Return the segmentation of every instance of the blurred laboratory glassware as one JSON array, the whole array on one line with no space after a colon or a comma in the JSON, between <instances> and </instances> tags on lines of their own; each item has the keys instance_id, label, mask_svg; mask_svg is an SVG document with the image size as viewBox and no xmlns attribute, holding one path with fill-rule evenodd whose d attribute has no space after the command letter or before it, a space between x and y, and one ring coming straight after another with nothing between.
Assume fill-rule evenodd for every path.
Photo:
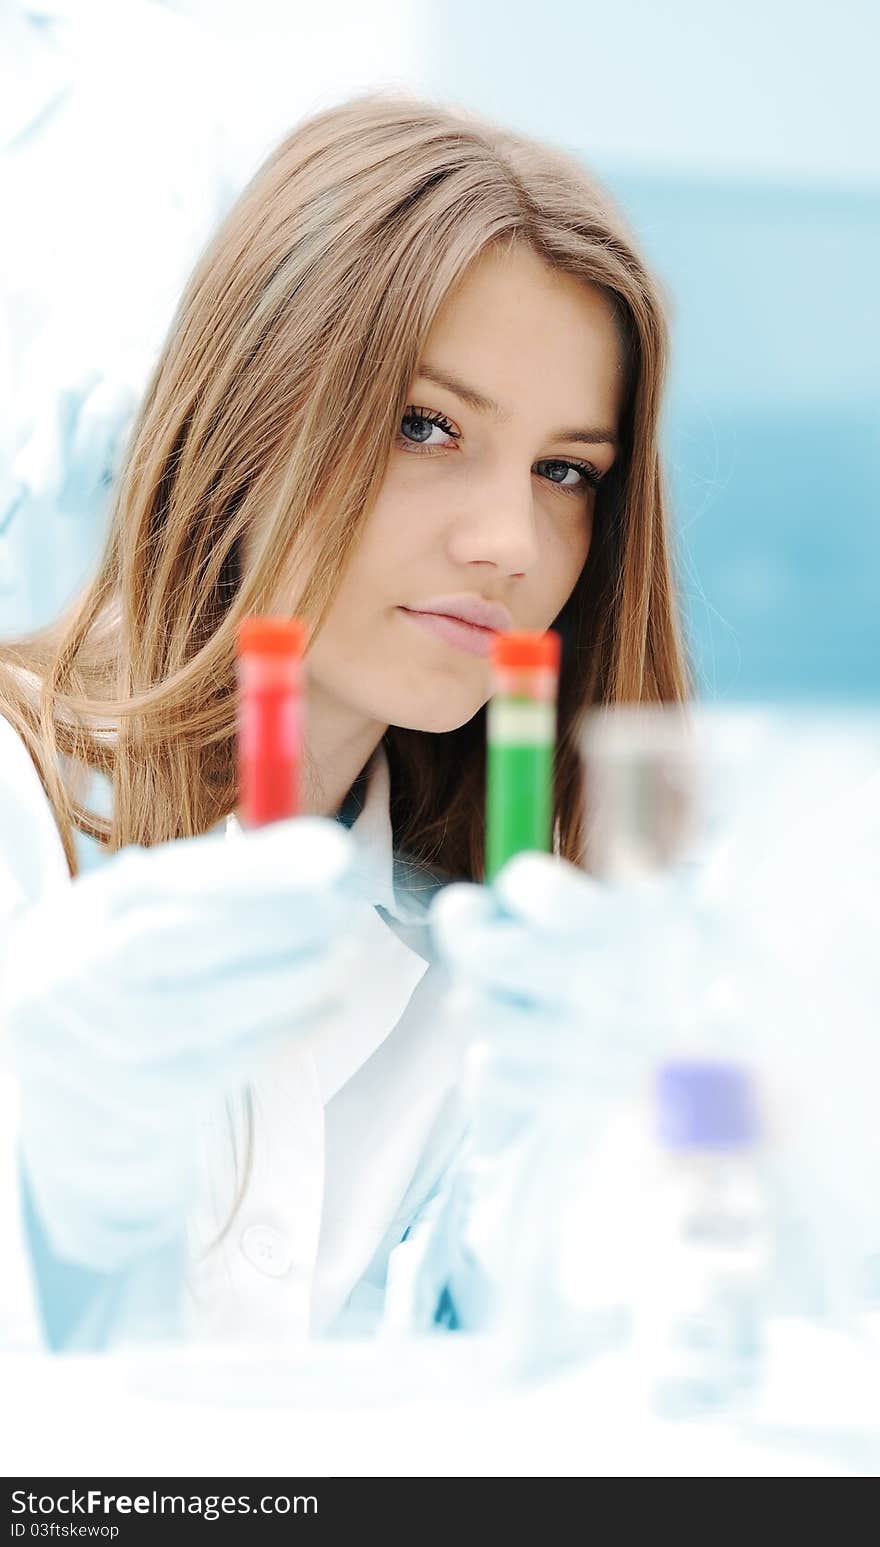
<instances>
[{"instance_id":1,"label":"blurred laboratory glassware","mask_svg":"<svg viewBox=\"0 0 880 1547\"><path fill-rule=\"evenodd\" d=\"M633 1354L638 1376L643 1377L651 1406L664 1418L692 1418L741 1403L757 1386L762 1367L767 1275L770 1252L770 1211L762 1190L757 1155L760 1124L752 1075L740 1064L715 1060L673 1060L659 1067L653 1094L655 1137L659 1152L651 1175L647 1176L641 1217L642 1271L634 1279Z\"/></svg>"},{"instance_id":2,"label":"blurred laboratory glassware","mask_svg":"<svg viewBox=\"0 0 880 1547\"><path fill-rule=\"evenodd\" d=\"M858 822L843 792L876 761L877 739L766 707L691 709L682 776L669 778L675 739L668 740L658 776L676 795L671 803L651 796L651 757L635 782L617 745L617 768L642 799L605 802L612 835L605 875L597 880L550 856L520 854L488 887L451 887L435 902L435 935L463 995L458 1013L475 1028L482 1066L472 1085L472 1143L445 1217L457 1295L446 1298L447 1324L485 1325L498 1315L513 1315L523 1346L558 1334L560 1293L620 1308L610 1283L633 1283L632 1250L614 1219L625 1217L639 1165L632 1121L642 1085L655 1065L671 1058L734 1060L756 1071L766 1131L762 1156L774 1229L771 1298L774 1311L844 1319L863 1295L877 1249L875 1084L855 1075L877 1066L870 1044L869 896L876 865L877 841L834 866L849 833L875 832L863 797ZM811 815L833 810L826 797L837 789L830 830L810 830ZM681 836L678 845L651 837L663 825Z\"/></svg>"},{"instance_id":3,"label":"blurred laboratory glassware","mask_svg":"<svg viewBox=\"0 0 880 1547\"><path fill-rule=\"evenodd\" d=\"M503 1362L519 1375L543 1374L562 1362L584 1358L617 1342L625 1330L626 1302L619 1279L608 1274L614 1256L597 1260L605 1245L603 1195L589 1162L597 1151L603 1091L596 1102L597 1061L583 1030L562 1014L538 1025L534 1016L523 1015L517 1031L510 1016L471 1050L468 1069L472 1127L469 1147L460 1168L452 1208L452 1257L447 1288L455 1324L470 1331L495 1334Z\"/></svg>"},{"instance_id":4,"label":"blurred laboratory glassware","mask_svg":"<svg viewBox=\"0 0 880 1547\"><path fill-rule=\"evenodd\" d=\"M454 973L456 1016L475 1030L466 1065L471 1132L436 1227L448 1264L446 1292L436 1318L449 1326L497 1334L512 1368L535 1374L563 1360L587 1356L620 1337L626 1316L627 1290L619 1241L608 1243L616 1228L618 1160L628 1163L626 1145L607 1148L608 1131L629 1107L671 1034L665 993L655 990L655 966L664 952L645 950L644 969L633 973L632 942L663 939L665 897L652 878L632 887L608 887L552 856L524 852L504 865L492 887L450 886L433 903L432 923L438 951Z\"/></svg>"},{"instance_id":5,"label":"blurred laboratory glassware","mask_svg":"<svg viewBox=\"0 0 880 1547\"><path fill-rule=\"evenodd\" d=\"M696 829L700 797L698 759L693 722L687 707L677 704L613 704L592 709L583 716L579 730L584 800L584 863L590 872L605 879L621 881L666 869L687 853Z\"/></svg>"}]
</instances>

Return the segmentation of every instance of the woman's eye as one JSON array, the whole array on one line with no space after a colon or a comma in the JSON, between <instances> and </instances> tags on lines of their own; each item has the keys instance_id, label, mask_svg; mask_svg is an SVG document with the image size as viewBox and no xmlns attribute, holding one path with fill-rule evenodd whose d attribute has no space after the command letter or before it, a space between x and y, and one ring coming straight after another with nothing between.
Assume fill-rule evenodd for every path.
<instances>
[{"instance_id":1,"label":"woman's eye","mask_svg":"<svg viewBox=\"0 0 880 1547\"><path fill-rule=\"evenodd\" d=\"M441 447L445 441L431 438L439 431L446 437L457 441L461 433L456 431L445 416L437 412L411 406L406 411L401 421L401 435L404 442L417 448L427 446L432 449Z\"/></svg>"},{"instance_id":2,"label":"woman's eye","mask_svg":"<svg viewBox=\"0 0 880 1547\"><path fill-rule=\"evenodd\" d=\"M596 488L601 481L603 475L590 464L572 462L567 460L553 459L537 463L536 468L551 470L541 475L548 477L550 481L567 493L580 494L587 489Z\"/></svg>"}]
</instances>

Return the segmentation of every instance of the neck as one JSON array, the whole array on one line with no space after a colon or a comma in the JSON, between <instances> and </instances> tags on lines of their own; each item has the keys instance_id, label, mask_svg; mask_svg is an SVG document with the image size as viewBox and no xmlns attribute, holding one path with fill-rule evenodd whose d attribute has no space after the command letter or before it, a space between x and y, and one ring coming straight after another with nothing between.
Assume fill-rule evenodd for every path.
<instances>
[{"instance_id":1,"label":"neck","mask_svg":"<svg viewBox=\"0 0 880 1547\"><path fill-rule=\"evenodd\" d=\"M387 728L385 724L359 715L330 698L311 683L306 691L305 714L306 733L302 793L302 813L309 815L333 816L338 812L348 792L381 740Z\"/></svg>"}]
</instances>

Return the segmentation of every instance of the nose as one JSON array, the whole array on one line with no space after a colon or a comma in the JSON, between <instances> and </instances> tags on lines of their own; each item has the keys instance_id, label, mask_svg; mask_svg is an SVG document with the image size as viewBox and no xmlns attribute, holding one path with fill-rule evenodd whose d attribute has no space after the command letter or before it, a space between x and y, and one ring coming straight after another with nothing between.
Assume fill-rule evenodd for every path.
<instances>
[{"instance_id":1,"label":"nose","mask_svg":"<svg viewBox=\"0 0 880 1547\"><path fill-rule=\"evenodd\" d=\"M510 576L520 576L528 573L536 564L539 553L531 473L512 475L508 469L471 482L450 525L447 542L449 559L456 565L487 564Z\"/></svg>"}]
</instances>

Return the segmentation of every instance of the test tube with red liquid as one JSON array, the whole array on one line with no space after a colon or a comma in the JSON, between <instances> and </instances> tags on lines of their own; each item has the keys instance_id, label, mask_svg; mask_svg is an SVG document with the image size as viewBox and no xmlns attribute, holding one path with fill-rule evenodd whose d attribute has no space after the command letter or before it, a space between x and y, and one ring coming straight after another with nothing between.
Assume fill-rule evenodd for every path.
<instances>
[{"instance_id":1,"label":"test tube with red liquid","mask_svg":"<svg viewBox=\"0 0 880 1547\"><path fill-rule=\"evenodd\" d=\"M252 615L239 624L237 662L238 698L237 749L239 790L239 820L243 827L256 827L297 816L301 808L301 774L303 731L303 660L307 639L307 628L299 619Z\"/></svg>"}]
</instances>

